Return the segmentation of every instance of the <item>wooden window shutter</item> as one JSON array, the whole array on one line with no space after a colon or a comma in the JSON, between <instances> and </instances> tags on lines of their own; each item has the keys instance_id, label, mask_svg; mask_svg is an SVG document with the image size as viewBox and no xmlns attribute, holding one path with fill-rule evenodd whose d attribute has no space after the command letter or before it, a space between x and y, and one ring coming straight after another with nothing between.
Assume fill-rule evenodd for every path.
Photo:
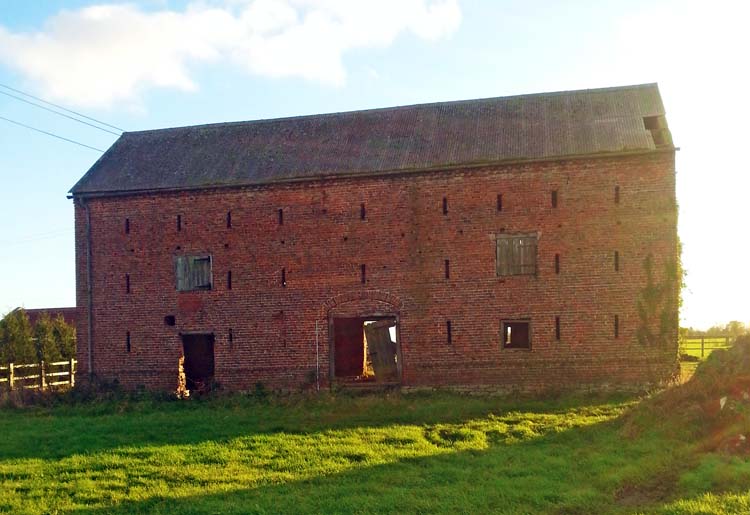
<instances>
[{"instance_id":1,"label":"wooden window shutter","mask_svg":"<svg viewBox=\"0 0 750 515\"><path fill-rule=\"evenodd\" d=\"M498 238L496 243L497 245L497 254L496 258L497 264L497 275L500 276L511 275L512 251L511 238Z\"/></svg>"},{"instance_id":2,"label":"wooden window shutter","mask_svg":"<svg viewBox=\"0 0 750 515\"><path fill-rule=\"evenodd\" d=\"M175 263L176 287L178 291L185 291L189 289L189 269L188 258L185 256L175 256Z\"/></svg>"},{"instance_id":3,"label":"wooden window shutter","mask_svg":"<svg viewBox=\"0 0 750 515\"><path fill-rule=\"evenodd\" d=\"M206 256L196 257L191 258L191 271L192 287L198 289L211 289L211 258Z\"/></svg>"}]
</instances>

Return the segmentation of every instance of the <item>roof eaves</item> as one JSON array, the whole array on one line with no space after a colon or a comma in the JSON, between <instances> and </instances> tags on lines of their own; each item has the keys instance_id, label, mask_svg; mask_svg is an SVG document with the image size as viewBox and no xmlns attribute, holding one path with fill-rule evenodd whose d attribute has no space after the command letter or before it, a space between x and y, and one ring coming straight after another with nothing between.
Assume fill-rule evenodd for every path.
<instances>
[{"instance_id":1,"label":"roof eaves","mask_svg":"<svg viewBox=\"0 0 750 515\"><path fill-rule=\"evenodd\" d=\"M516 164L525 164L537 162L543 162L577 160L665 153L678 151L679 147L671 146L664 146L651 149L639 149L572 155L549 156L537 158L498 160L414 168L400 168L387 170L354 172L346 174L338 173L333 173L250 182L205 184L182 187L154 188L135 190L104 190L89 192L71 191L72 195L68 198L95 198L183 192L187 191L216 190L270 186L278 184L292 184L319 181L404 175L465 169L485 168L492 166L506 166Z\"/></svg>"}]
</instances>

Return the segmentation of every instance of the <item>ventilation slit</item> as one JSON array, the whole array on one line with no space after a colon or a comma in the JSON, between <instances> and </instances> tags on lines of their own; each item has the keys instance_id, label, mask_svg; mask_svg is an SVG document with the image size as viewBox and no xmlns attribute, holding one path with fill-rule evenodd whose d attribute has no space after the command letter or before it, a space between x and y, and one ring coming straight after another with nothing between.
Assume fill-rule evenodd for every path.
<instances>
[{"instance_id":1,"label":"ventilation slit","mask_svg":"<svg viewBox=\"0 0 750 515\"><path fill-rule=\"evenodd\" d=\"M450 277L450 261L447 259L444 261L445 279L449 279Z\"/></svg>"},{"instance_id":2,"label":"ventilation slit","mask_svg":"<svg viewBox=\"0 0 750 515\"><path fill-rule=\"evenodd\" d=\"M560 254L555 254L554 262L555 272L557 274L561 273L560 272Z\"/></svg>"},{"instance_id":3,"label":"ventilation slit","mask_svg":"<svg viewBox=\"0 0 750 515\"><path fill-rule=\"evenodd\" d=\"M287 285L286 276L286 272L285 268L282 268L281 275L281 283L282 287L286 287Z\"/></svg>"},{"instance_id":4,"label":"ventilation slit","mask_svg":"<svg viewBox=\"0 0 750 515\"><path fill-rule=\"evenodd\" d=\"M283 208L279 208L278 211L278 224L283 226L284 220Z\"/></svg>"},{"instance_id":5,"label":"ventilation slit","mask_svg":"<svg viewBox=\"0 0 750 515\"><path fill-rule=\"evenodd\" d=\"M551 192L551 203L553 208L557 208L558 202L558 192L555 190Z\"/></svg>"},{"instance_id":6,"label":"ventilation slit","mask_svg":"<svg viewBox=\"0 0 750 515\"><path fill-rule=\"evenodd\" d=\"M555 319L555 337L558 342L561 338L561 337L560 316L556 316Z\"/></svg>"},{"instance_id":7,"label":"ventilation slit","mask_svg":"<svg viewBox=\"0 0 750 515\"><path fill-rule=\"evenodd\" d=\"M619 317L620 316L616 315L614 317L614 337L617 338L619 337Z\"/></svg>"},{"instance_id":8,"label":"ventilation slit","mask_svg":"<svg viewBox=\"0 0 750 515\"><path fill-rule=\"evenodd\" d=\"M442 202L442 210L444 215L447 215L448 211L448 201L447 197L443 197Z\"/></svg>"},{"instance_id":9,"label":"ventilation slit","mask_svg":"<svg viewBox=\"0 0 750 515\"><path fill-rule=\"evenodd\" d=\"M502 211L503 207L502 198L502 194L498 194L497 197L497 211L500 212Z\"/></svg>"},{"instance_id":10,"label":"ventilation slit","mask_svg":"<svg viewBox=\"0 0 750 515\"><path fill-rule=\"evenodd\" d=\"M619 262L619 253L620 252L616 251L614 253L614 269L615 271L619 271L620 267Z\"/></svg>"},{"instance_id":11,"label":"ventilation slit","mask_svg":"<svg viewBox=\"0 0 750 515\"><path fill-rule=\"evenodd\" d=\"M125 221L125 233L128 234L130 233L130 223L129 218L126 218Z\"/></svg>"},{"instance_id":12,"label":"ventilation slit","mask_svg":"<svg viewBox=\"0 0 750 515\"><path fill-rule=\"evenodd\" d=\"M232 272L231 270L227 272L227 289L230 290L232 289Z\"/></svg>"},{"instance_id":13,"label":"ventilation slit","mask_svg":"<svg viewBox=\"0 0 750 515\"><path fill-rule=\"evenodd\" d=\"M228 211L226 217L226 224L227 228L231 228L232 226L232 215L231 211Z\"/></svg>"},{"instance_id":14,"label":"ventilation slit","mask_svg":"<svg viewBox=\"0 0 750 515\"><path fill-rule=\"evenodd\" d=\"M130 294L131 292L130 276L131 275L127 274L125 276L126 289L126 293Z\"/></svg>"},{"instance_id":15,"label":"ventilation slit","mask_svg":"<svg viewBox=\"0 0 750 515\"><path fill-rule=\"evenodd\" d=\"M361 264L361 283L364 284L366 283L366 266L365 264Z\"/></svg>"},{"instance_id":16,"label":"ventilation slit","mask_svg":"<svg viewBox=\"0 0 750 515\"><path fill-rule=\"evenodd\" d=\"M614 190L614 202L615 204L619 204L620 202L620 187L621 186L617 185Z\"/></svg>"},{"instance_id":17,"label":"ventilation slit","mask_svg":"<svg viewBox=\"0 0 750 515\"><path fill-rule=\"evenodd\" d=\"M361 220L365 220L366 218L366 210L365 205L363 202L360 207L360 216Z\"/></svg>"},{"instance_id":18,"label":"ventilation slit","mask_svg":"<svg viewBox=\"0 0 750 515\"><path fill-rule=\"evenodd\" d=\"M126 352L129 353L131 352L131 335L129 331L127 332L126 333Z\"/></svg>"},{"instance_id":19,"label":"ventilation slit","mask_svg":"<svg viewBox=\"0 0 750 515\"><path fill-rule=\"evenodd\" d=\"M446 323L447 338L447 342L448 344L452 344L452 324L450 320L447 320Z\"/></svg>"},{"instance_id":20,"label":"ventilation slit","mask_svg":"<svg viewBox=\"0 0 750 515\"><path fill-rule=\"evenodd\" d=\"M181 215L177 215L176 223L177 227L177 231L181 231L182 225L182 220Z\"/></svg>"}]
</instances>

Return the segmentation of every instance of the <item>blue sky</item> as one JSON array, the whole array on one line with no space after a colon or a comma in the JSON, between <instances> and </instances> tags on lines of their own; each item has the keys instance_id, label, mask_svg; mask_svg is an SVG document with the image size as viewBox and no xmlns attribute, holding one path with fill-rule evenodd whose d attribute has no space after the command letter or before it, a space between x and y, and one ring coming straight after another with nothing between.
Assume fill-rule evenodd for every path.
<instances>
[{"instance_id":1,"label":"blue sky","mask_svg":"<svg viewBox=\"0 0 750 515\"><path fill-rule=\"evenodd\" d=\"M0 10L0 82L129 130L340 111L426 102L653 82L659 83L678 152L677 170L683 261L688 273L682 322L699 328L731 320L750 322L750 238L747 230L749 177L744 132L750 112L746 98L750 85L745 71L750 43L745 26L750 10L743 1L574 1L362 0L234 0L109 2L67 1L24 2L6 0ZM0 291L0 313L17 306L36 307L74 305L73 218L66 192L101 154L0 120L0 174L5 189L0 208L0 266L7 272ZM0 115L104 150L117 138L0 95Z\"/></svg>"}]
</instances>

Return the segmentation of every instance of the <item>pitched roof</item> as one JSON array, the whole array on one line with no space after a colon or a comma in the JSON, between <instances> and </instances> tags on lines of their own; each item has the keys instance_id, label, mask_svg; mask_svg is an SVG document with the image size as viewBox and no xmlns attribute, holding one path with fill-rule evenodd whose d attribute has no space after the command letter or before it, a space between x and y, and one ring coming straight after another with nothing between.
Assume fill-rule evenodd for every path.
<instances>
[{"instance_id":1,"label":"pitched roof","mask_svg":"<svg viewBox=\"0 0 750 515\"><path fill-rule=\"evenodd\" d=\"M34 326L39 319L46 313L50 318L54 319L61 315L67 324L75 326L76 323L77 307L61 307L59 308L48 308L32 309L16 308L19 309L23 309L28 317L31 325Z\"/></svg>"},{"instance_id":2,"label":"pitched roof","mask_svg":"<svg viewBox=\"0 0 750 515\"><path fill-rule=\"evenodd\" d=\"M655 150L654 138L644 125L644 117L665 115L657 84L631 86L436 103L299 117L205 125L124 133L71 190L75 196L159 190L173 190L258 184L325 177L421 170L466 165L635 151Z\"/></svg>"}]
</instances>

